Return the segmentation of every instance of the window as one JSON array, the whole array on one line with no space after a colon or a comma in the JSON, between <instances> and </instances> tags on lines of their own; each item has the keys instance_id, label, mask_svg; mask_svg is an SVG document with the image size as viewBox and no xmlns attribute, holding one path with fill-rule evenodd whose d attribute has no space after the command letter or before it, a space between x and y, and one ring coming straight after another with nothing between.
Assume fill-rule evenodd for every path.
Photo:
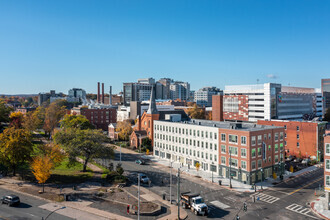
<instances>
[{"instance_id":1,"label":"window","mask_svg":"<svg viewBox=\"0 0 330 220\"><path fill-rule=\"evenodd\" d=\"M285 124L284 127L285 131L287 128L287 126Z\"/></svg>"},{"instance_id":2,"label":"window","mask_svg":"<svg viewBox=\"0 0 330 220\"><path fill-rule=\"evenodd\" d=\"M201 147L204 148L204 142L201 142Z\"/></svg>"},{"instance_id":3,"label":"window","mask_svg":"<svg viewBox=\"0 0 330 220\"><path fill-rule=\"evenodd\" d=\"M238 154L238 148L237 147L233 147L229 146L229 150L231 154L232 155L237 156Z\"/></svg>"},{"instance_id":4,"label":"window","mask_svg":"<svg viewBox=\"0 0 330 220\"><path fill-rule=\"evenodd\" d=\"M241 145L246 145L246 136L241 136Z\"/></svg>"},{"instance_id":5,"label":"window","mask_svg":"<svg viewBox=\"0 0 330 220\"><path fill-rule=\"evenodd\" d=\"M297 139L298 141L300 137L298 133L297 135Z\"/></svg>"},{"instance_id":6,"label":"window","mask_svg":"<svg viewBox=\"0 0 330 220\"><path fill-rule=\"evenodd\" d=\"M261 168L262 166L262 160L260 160L262 159L258 160L258 168Z\"/></svg>"},{"instance_id":7,"label":"window","mask_svg":"<svg viewBox=\"0 0 330 220\"><path fill-rule=\"evenodd\" d=\"M217 137L217 133L214 133L214 138L216 141Z\"/></svg>"},{"instance_id":8,"label":"window","mask_svg":"<svg viewBox=\"0 0 330 220\"><path fill-rule=\"evenodd\" d=\"M206 159L208 159L208 153L206 153L205 156Z\"/></svg>"},{"instance_id":9,"label":"window","mask_svg":"<svg viewBox=\"0 0 330 220\"><path fill-rule=\"evenodd\" d=\"M271 133L268 134L268 138L270 141L271 137Z\"/></svg>"},{"instance_id":10,"label":"window","mask_svg":"<svg viewBox=\"0 0 330 220\"><path fill-rule=\"evenodd\" d=\"M206 130L205 135L205 137L208 138L208 132Z\"/></svg>"},{"instance_id":11,"label":"window","mask_svg":"<svg viewBox=\"0 0 330 220\"><path fill-rule=\"evenodd\" d=\"M236 135L229 135L229 142L232 143L238 143L238 136Z\"/></svg>"},{"instance_id":12,"label":"window","mask_svg":"<svg viewBox=\"0 0 330 220\"><path fill-rule=\"evenodd\" d=\"M201 153L201 157L203 160L204 156L204 153L202 151Z\"/></svg>"},{"instance_id":13,"label":"window","mask_svg":"<svg viewBox=\"0 0 330 220\"><path fill-rule=\"evenodd\" d=\"M210 150L212 150L212 143L210 143Z\"/></svg>"},{"instance_id":14,"label":"window","mask_svg":"<svg viewBox=\"0 0 330 220\"><path fill-rule=\"evenodd\" d=\"M326 186L330 186L330 176L326 175L326 181L325 182Z\"/></svg>"},{"instance_id":15,"label":"window","mask_svg":"<svg viewBox=\"0 0 330 220\"><path fill-rule=\"evenodd\" d=\"M193 130L193 135L196 136L196 130Z\"/></svg>"},{"instance_id":16,"label":"window","mask_svg":"<svg viewBox=\"0 0 330 220\"><path fill-rule=\"evenodd\" d=\"M226 157L222 156L221 157L221 164L224 164L225 166L226 162Z\"/></svg>"},{"instance_id":17,"label":"window","mask_svg":"<svg viewBox=\"0 0 330 220\"><path fill-rule=\"evenodd\" d=\"M214 150L217 150L217 144L214 144Z\"/></svg>"},{"instance_id":18,"label":"window","mask_svg":"<svg viewBox=\"0 0 330 220\"><path fill-rule=\"evenodd\" d=\"M251 153L252 157L256 157L256 149L254 147L251 151Z\"/></svg>"},{"instance_id":19,"label":"window","mask_svg":"<svg viewBox=\"0 0 330 220\"><path fill-rule=\"evenodd\" d=\"M267 134L264 134L264 140L267 140Z\"/></svg>"},{"instance_id":20,"label":"window","mask_svg":"<svg viewBox=\"0 0 330 220\"><path fill-rule=\"evenodd\" d=\"M210 154L210 160L212 160L212 154Z\"/></svg>"},{"instance_id":21,"label":"window","mask_svg":"<svg viewBox=\"0 0 330 220\"><path fill-rule=\"evenodd\" d=\"M287 133L284 133L285 138L287 138Z\"/></svg>"},{"instance_id":22,"label":"window","mask_svg":"<svg viewBox=\"0 0 330 220\"><path fill-rule=\"evenodd\" d=\"M204 131L201 131L201 136L203 139L204 135Z\"/></svg>"},{"instance_id":23,"label":"window","mask_svg":"<svg viewBox=\"0 0 330 220\"><path fill-rule=\"evenodd\" d=\"M297 148L301 147L300 146L300 143L298 141L297 143Z\"/></svg>"},{"instance_id":24,"label":"window","mask_svg":"<svg viewBox=\"0 0 330 220\"><path fill-rule=\"evenodd\" d=\"M275 133L275 141L278 141L278 133Z\"/></svg>"},{"instance_id":25,"label":"window","mask_svg":"<svg viewBox=\"0 0 330 220\"><path fill-rule=\"evenodd\" d=\"M226 134L221 134L221 141L224 142L226 141Z\"/></svg>"},{"instance_id":26,"label":"window","mask_svg":"<svg viewBox=\"0 0 330 220\"><path fill-rule=\"evenodd\" d=\"M280 132L280 140L283 141L283 132Z\"/></svg>"},{"instance_id":27,"label":"window","mask_svg":"<svg viewBox=\"0 0 330 220\"><path fill-rule=\"evenodd\" d=\"M256 138L257 137L253 136L251 138L251 145L254 146L256 145Z\"/></svg>"},{"instance_id":28,"label":"window","mask_svg":"<svg viewBox=\"0 0 330 220\"><path fill-rule=\"evenodd\" d=\"M221 153L225 154L226 152L226 146L225 145L221 145Z\"/></svg>"},{"instance_id":29,"label":"window","mask_svg":"<svg viewBox=\"0 0 330 220\"><path fill-rule=\"evenodd\" d=\"M214 157L214 161L217 161L217 158L215 154Z\"/></svg>"},{"instance_id":30,"label":"window","mask_svg":"<svg viewBox=\"0 0 330 220\"><path fill-rule=\"evenodd\" d=\"M268 149L271 153L271 145L268 145Z\"/></svg>"},{"instance_id":31,"label":"window","mask_svg":"<svg viewBox=\"0 0 330 220\"><path fill-rule=\"evenodd\" d=\"M241 161L241 168L244 170L246 170L246 161Z\"/></svg>"},{"instance_id":32,"label":"window","mask_svg":"<svg viewBox=\"0 0 330 220\"><path fill-rule=\"evenodd\" d=\"M200 141L197 141L197 147L201 146L200 145Z\"/></svg>"},{"instance_id":33,"label":"window","mask_svg":"<svg viewBox=\"0 0 330 220\"><path fill-rule=\"evenodd\" d=\"M194 150L193 152L193 156L196 156L196 151Z\"/></svg>"},{"instance_id":34,"label":"window","mask_svg":"<svg viewBox=\"0 0 330 220\"><path fill-rule=\"evenodd\" d=\"M275 148L274 146L275 150L275 153L278 153L278 144L275 144Z\"/></svg>"},{"instance_id":35,"label":"window","mask_svg":"<svg viewBox=\"0 0 330 220\"><path fill-rule=\"evenodd\" d=\"M268 157L268 162L271 162L271 156Z\"/></svg>"},{"instance_id":36,"label":"window","mask_svg":"<svg viewBox=\"0 0 330 220\"><path fill-rule=\"evenodd\" d=\"M300 127L298 126L296 127L297 131L300 131Z\"/></svg>"},{"instance_id":37,"label":"window","mask_svg":"<svg viewBox=\"0 0 330 220\"><path fill-rule=\"evenodd\" d=\"M210 139L212 139L212 132L210 132Z\"/></svg>"},{"instance_id":38,"label":"window","mask_svg":"<svg viewBox=\"0 0 330 220\"><path fill-rule=\"evenodd\" d=\"M258 135L257 140L258 145L261 145L262 141L262 135Z\"/></svg>"},{"instance_id":39,"label":"window","mask_svg":"<svg viewBox=\"0 0 330 220\"><path fill-rule=\"evenodd\" d=\"M258 156L261 156L262 152L262 150L260 146L258 149Z\"/></svg>"},{"instance_id":40,"label":"window","mask_svg":"<svg viewBox=\"0 0 330 220\"><path fill-rule=\"evenodd\" d=\"M278 161L278 155L275 155L275 163L279 162Z\"/></svg>"},{"instance_id":41,"label":"window","mask_svg":"<svg viewBox=\"0 0 330 220\"><path fill-rule=\"evenodd\" d=\"M200 133L198 129L197 134L197 136L198 138Z\"/></svg>"},{"instance_id":42,"label":"window","mask_svg":"<svg viewBox=\"0 0 330 220\"><path fill-rule=\"evenodd\" d=\"M326 170L330 170L330 160L328 159L324 160L326 161Z\"/></svg>"},{"instance_id":43,"label":"window","mask_svg":"<svg viewBox=\"0 0 330 220\"><path fill-rule=\"evenodd\" d=\"M245 148L241 148L241 157L246 157L246 149Z\"/></svg>"},{"instance_id":44,"label":"window","mask_svg":"<svg viewBox=\"0 0 330 220\"><path fill-rule=\"evenodd\" d=\"M256 168L256 163L257 162L253 161L252 160L251 165L252 170L255 170Z\"/></svg>"},{"instance_id":45,"label":"window","mask_svg":"<svg viewBox=\"0 0 330 220\"><path fill-rule=\"evenodd\" d=\"M232 158L230 159L229 160L229 161L231 165L231 166L236 167L238 167L238 160L233 158Z\"/></svg>"},{"instance_id":46,"label":"window","mask_svg":"<svg viewBox=\"0 0 330 220\"><path fill-rule=\"evenodd\" d=\"M330 143L327 143L325 144L326 148L326 154L330 154Z\"/></svg>"},{"instance_id":47,"label":"window","mask_svg":"<svg viewBox=\"0 0 330 220\"><path fill-rule=\"evenodd\" d=\"M206 149L208 149L208 142L206 142L205 145Z\"/></svg>"}]
</instances>

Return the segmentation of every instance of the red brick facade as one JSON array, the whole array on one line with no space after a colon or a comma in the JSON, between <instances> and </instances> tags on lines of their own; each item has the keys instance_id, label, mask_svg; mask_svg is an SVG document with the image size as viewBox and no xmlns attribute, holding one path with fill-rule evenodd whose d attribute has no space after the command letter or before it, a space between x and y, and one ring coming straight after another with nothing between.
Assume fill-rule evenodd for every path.
<instances>
[{"instance_id":1,"label":"red brick facade","mask_svg":"<svg viewBox=\"0 0 330 220\"><path fill-rule=\"evenodd\" d=\"M107 131L108 129L108 125L111 123L116 123L117 121L117 110L112 108L106 109L95 109L81 108L79 109L72 109L71 113L74 114L80 115L84 115L90 122L92 124L98 129L103 129L101 130Z\"/></svg>"},{"instance_id":2,"label":"red brick facade","mask_svg":"<svg viewBox=\"0 0 330 220\"><path fill-rule=\"evenodd\" d=\"M320 155L322 155L323 149L323 135L325 131L325 125L314 122L287 121L267 121L259 120L257 124L264 125L270 125L284 127L285 135L285 142L286 156L293 155L301 158L312 157L317 158L317 150L322 148Z\"/></svg>"},{"instance_id":3,"label":"red brick facade","mask_svg":"<svg viewBox=\"0 0 330 220\"><path fill-rule=\"evenodd\" d=\"M145 111L142 116L138 119L134 130L138 131L142 131L143 130L147 132L147 135L148 137L151 141L153 147L153 128L154 120L159 120L159 114L147 114Z\"/></svg>"},{"instance_id":4,"label":"red brick facade","mask_svg":"<svg viewBox=\"0 0 330 220\"><path fill-rule=\"evenodd\" d=\"M223 95L213 95L212 98L212 120L215 121L223 121Z\"/></svg>"},{"instance_id":5,"label":"red brick facade","mask_svg":"<svg viewBox=\"0 0 330 220\"><path fill-rule=\"evenodd\" d=\"M223 98L223 103L225 103L225 100L231 98L238 98L238 111L236 112L226 111L226 109L224 106L223 111L223 119L226 120L249 121L248 114L248 96L246 95L224 95Z\"/></svg>"}]
</instances>

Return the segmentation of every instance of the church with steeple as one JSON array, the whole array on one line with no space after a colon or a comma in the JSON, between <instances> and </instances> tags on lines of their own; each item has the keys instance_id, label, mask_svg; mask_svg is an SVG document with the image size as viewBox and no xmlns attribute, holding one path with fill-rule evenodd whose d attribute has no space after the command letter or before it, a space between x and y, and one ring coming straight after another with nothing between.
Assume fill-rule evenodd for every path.
<instances>
[{"instance_id":1,"label":"church with steeple","mask_svg":"<svg viewBox=\"0 0 330 220\"><path fill-rule=\"evenodd\" d=\"M170 114L181 114L182 121L183 120L189 120L189 118L183 110L171 110L173 111L163 110L164 111L157 110L155 89L155 85L154 85L151 90L150 101L149 107L147 111L143 112L142 116L138 116L136 124L130 137L130 146L133 147L139 148L142 144L142 140L148 137L151 141L152 147L153 145L153 129L154 121L157 120L165 120L165 115Z\"/></svg>"}]
</instances>

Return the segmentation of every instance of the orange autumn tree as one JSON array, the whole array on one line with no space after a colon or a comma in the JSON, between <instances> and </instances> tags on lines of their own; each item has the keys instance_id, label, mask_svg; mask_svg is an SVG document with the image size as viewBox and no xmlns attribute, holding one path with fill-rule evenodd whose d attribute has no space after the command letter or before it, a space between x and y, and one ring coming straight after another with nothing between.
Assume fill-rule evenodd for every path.
<instances>
[{"instance_id":1,"label":"orange autumn tree","mask_svg":"<svg viewBox=\"0 0 330 220\"><path fill-rule=\"evenodd\" d=\"M48 180L51 175L51 169L52 169L54 165L50 158L47 156L38 156L34 158L31 166L32 168L32 172L40 185L41 183L43 187L43 191L41 192L44 192L44 183Z\"/></svg>"}]
</instances>

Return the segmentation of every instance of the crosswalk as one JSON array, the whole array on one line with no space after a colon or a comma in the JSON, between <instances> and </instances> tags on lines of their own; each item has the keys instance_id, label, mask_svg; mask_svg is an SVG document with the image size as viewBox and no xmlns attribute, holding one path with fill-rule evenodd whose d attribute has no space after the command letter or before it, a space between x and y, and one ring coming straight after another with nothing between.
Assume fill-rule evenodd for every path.
<instances>
[{"instance_id":1,"label":"crosswalk","mask_svg":"<svg viewBox=\"0 0 330 220\"><path fill-rule=\"evenodd\" d=\"M291 204L291 205L286 207L286 209L287 209L294 212L304 215L310 218L317 219L319 219L313 216L308 214L311 212L310 208L306 208L303 206L296 204Z\"/></svg>"},{"instance_id":2,"label":"crosswalk","mask_svg":"<svg viewBox=\"0 0 330 220\"><path fill-rule=\"evenodd\" d=\"M254 197L255 195L255 200L258 201L258 197L260 201L263 201L271 204L279 200L280 198L272 196L262 193L255 193L253 194L249 197Z\"/></svg>"}]
</instances>

